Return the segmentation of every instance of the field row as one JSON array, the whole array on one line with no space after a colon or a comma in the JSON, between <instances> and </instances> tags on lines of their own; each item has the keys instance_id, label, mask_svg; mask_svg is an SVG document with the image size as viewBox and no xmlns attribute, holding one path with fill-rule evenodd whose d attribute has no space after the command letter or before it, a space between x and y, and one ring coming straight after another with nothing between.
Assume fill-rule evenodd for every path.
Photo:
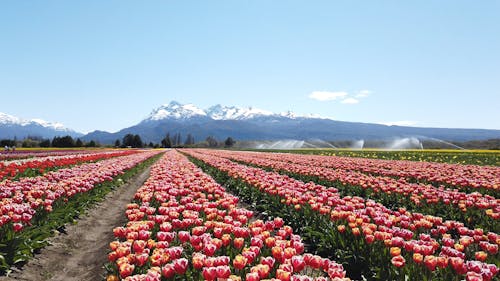
<instances>
[{"instance_id":1,"label":"field row","mask_svg":"<svg viewBox=\"0 0 500 281\"><path fill-rule=\"evenodd\" d=\"M106 183L110 183L116 178L135 167L139 164L159 153L159 151L150 151L137 153L124 153L124 157L116 155L112 158L93 163L87 163L46 173L42 176L30 177L23 177L16 181L7 180L0 183L0 273L8 270L10 266L23 263L31 257L34 251L46 245L45 239L51 235L53 229L70 221L93 200L104 195L104 190L109 191L109 186L105 187Z\"/></svg>"},{"instance_id":2,"label":"field row","mask_svg":"<svg viewBox=\"0 0 500 281\"><path fill-rule=\"evenodd\" d=\"M336 188L328 187L312 183L305 183L287 176L257 168L239 164L219 156L228 152L199 150L185 150L184 152L227 174L228 178L239 180L234 185L242 184L239 192L255 203L268 213L280 213L289 218L298 221L303 225L309 225L307 237L318 239L320 246L317 251L324 253L341 253L333 258L341 262L353 263L349 258L342 260L342 255L355 256L366 260L353 268L364 273L364 277L375 280L384 280L373 277L384 273L388 279L397 279L397 273L413 278L420 276L442 280L460 280L464 273L470 281L475 276L480 275L485 280L490 280L497 274L499 259L498 249L500 238L497 233L477 228L473 229L466 227L462 222L449 220L436 216L408 211L403 208L392 210L372 200L349 196L342 197ZM401 266L401 271L383 270L386 266L380 258L384 253L386 264L393 256L400 256L401 263L393 262L395 266ZM322 226L318 230L314 225ZM297 214L290 213L293 209ZM309 234L315 231L320 233ZM287 205L291 210L287 211Z\"/></svg>"},{"instance_id":3,"label":"field row","mask_svg":"<svg viewBox=\"0 0 500 281\"><path fill-rule=\"evenodd\" d=\"M437 185L442 184L455 187L464 188L468 188L474 191L485 189L497 193L500 188L500 167L492 166L463 165L442 163L409 161L397 160L386 160L346 157L311 155L301 155L286 153L260 153L238 152L234 151L229 153L231 155L243 155L248 156L252 155L258 158L264 159L275 160L310 166L319 166L327 168L351 171L356 171L373 175L388 176L398 178L404 178L410 181L419 182L429 182Z\"/></svg>"},{"instance_id":4,"label":"field row","mask_svg":"<svg viewBox=\"0 0 500 281\"><path fill-rule=\"evenodd\" d=\"M126 213L129 222L123 227L114 228L114 234L119 240L112 242L109 257L110 263L107 267L110 273L107 280L242 280L258 280L272 278L283 280L347 280L342 266L331 260L310 254L304 254L304 246L299 235L294 234L292 228L285 225L282 219L276 218L266 221L254 218L252 211L238 206L238 198L226 192L224 188L181 155L174 151L169 151L151 170L151 176L136 193L134 202L128 205Z\"/></svg>"},{"instance_id":5,"label":"field row","mask_svg":"<svg viewBox=\"0 0 500 281\"><path fill-rule=\"evenodd\" d=\"M280 158L269 153L258 153L226 151L197 150L218 157L222 157L273 169L279 171L283 171L292 175L298 175L307 176L306 180L322 179L327 181L326 183L338 187L341 194L348 195L354 195L372 198L385 204L402 204L404 208L424 210L430 214L438 214L448 219L456 219L464 221L470 226L487 227L496 231L500 231L500 200L490 195L475 192L469 193L457 189L438 187L428 184L410 183L403 179L396 179L388 177L369 175L351 170L335 169L324 167L321 163L305 165L295 163L300 161L305 155L292 155ZM289 161L294 156L294 160Z\"/></svg>"},{"instance_id":6,"label":"field row","mask_svg":"<svg viewBox=\"0 0 500 281\"><path fill-rule=\"evenodd\" d=\"M87 162L92 162L119 156L123 156L137 153L137 151L130 150L108 151L96 151L92 153L84 152L86 153L77 153L54 156L40 156L29 158L0 162L0 180L7 178L12 178L16 179L20 177L41 175L47 171Z\"/></svg>"},{"instance_id":7,"label":"field row","mask_svg":"<svg viewBox=\"0 0 500 281\"><path fill-rule=\"evenodd\" d=\"M401 160L427 162L449 163L453 164L472 165L483 165L500 166L499 155L499 151L485 150L446 150L442 149L434 150L400 150L358 149L353 150L345 149L295 149L290 151L282 150L277 150L273 152L285 152L315 155L332 156L351 157L377 159L394 160ZM270 150L266 150L263 152L270 152Z\"/></svg>"}]
</instances>

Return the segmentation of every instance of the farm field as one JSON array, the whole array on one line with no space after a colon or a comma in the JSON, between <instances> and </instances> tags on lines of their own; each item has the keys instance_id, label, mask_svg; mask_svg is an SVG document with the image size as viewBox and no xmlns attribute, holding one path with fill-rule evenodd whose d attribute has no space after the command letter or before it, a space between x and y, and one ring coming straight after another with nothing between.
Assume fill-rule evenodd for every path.
<instances>
[{"instance_id":1,"label":"farm field","mask_svg":"<svg viewBox=\"0 0 500 281\"><path fill-rule=\"evenodd\" d=\"M340 149L296 149L292 150L256 150L256 151L284 153L282 152L319 155L330 156L340 156L366 158L378 159L395 160L423 161L445 163L480 165L487 165L500 166L500 151L496 150L454 150L436 149L400 150L389 150L367 149L358 150Z\"/></svg>"},{"instance_id":2,"label":"farm field","mask_svg":"<svg viewBox=\"0 0 500 281\"><path fill-rule=\"evenodd\" d=\"M39 154L17 160L3 160L0 200L1 227L0 238L0 267L4 276L0 280L271 280L433 280L497 280L500 263L500 201L499 196L500 166L484 164L498 162L498 154L488 152L468 153L471 164L459 164L445 159L459 159L465 151L453 156L450 150L445 156L427 151L423 157L411 152L402 159L388 160L384 152L368 151L371 157L351 157L358 154L331 155L340 151L290 151L286 153L201 149L141 150L80 151ZM27 168L12 169L11 163ZM443 159L430 162L422 159ZM57 266L48 266L63 259Z\"/></svg>"}]
</instances>

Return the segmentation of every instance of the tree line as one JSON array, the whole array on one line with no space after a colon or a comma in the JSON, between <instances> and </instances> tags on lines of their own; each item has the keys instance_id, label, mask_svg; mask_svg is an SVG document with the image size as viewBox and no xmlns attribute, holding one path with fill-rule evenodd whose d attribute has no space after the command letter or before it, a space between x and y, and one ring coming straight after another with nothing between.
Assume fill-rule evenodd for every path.
<instances>
[{"instance_id":1,"label":"tree line","mask_svg":"<svg viewBox=\"0 0 500 281\"><path fill-rule=\"evenodd\" d=\"M136 134L127 134L121 139L116 139L114 143L114 147L119 147L124 148L128 147L133 148L143 148L147 147L152 148L157 148L161 147L165 148L188 147L232 147L236 142L232 137L228 137L223 141L218 141L214 136L209 136L201 141L197 142L192 134L188 133L185 138L179 133L170 134L168 131L164 138L158 143L151 142L147 143L143 141L140 135ZM99 142L92 140L87 142L83 141L79 138L74 139L74 138L68 135L66 136L57 136L51 139L49 139L33 136L27 136L24 140L20 141L16 139L4 139L0 140L0 147L8 146L9 147L45 147L67 148L78 147L98 147L102 146Z\"/></svg>"},{"instance_id":2,"label":"tree line","mask_svg":"<svg viewBox=\"0 0 500 281\"><path fill-rule=\"evenodd\" d=\"M51 139L38 137L34 136L29 136L24 139L20 141L16 139L4 139L0 140L1 148L6 146L11 147L15 147L17 146L26 148L39 147L47 148L48 147L64 148L81 147L97 147L101 146L99 143L93 140L86 142L83 141L79 138L75 139L69 135L65 136L57 136Z\"/></svg>"}]
</instances>

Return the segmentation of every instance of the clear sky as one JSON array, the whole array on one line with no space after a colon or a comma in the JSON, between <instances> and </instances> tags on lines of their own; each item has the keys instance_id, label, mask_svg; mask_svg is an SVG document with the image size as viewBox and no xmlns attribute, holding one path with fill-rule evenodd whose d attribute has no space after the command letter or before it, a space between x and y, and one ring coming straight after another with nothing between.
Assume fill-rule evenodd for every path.
<instances>
[{"instance_id":1,"label":"clear sky","mask_svg":"<svg viewBox=\"0 0 500 281\"><path fill-rule=\"evenodd\" d=\"M405 124L430 127L448 127L500 129L500 1L268 1L101 1L26 1L6 0L0 2L0 112L27 119L36 118L60 122L68 127L85 132L96 129L114 131L136 124L150 113L152 109L173 100L206 108L214 104L250 106L277 112L291 110L298 114L315 114L347 121Z\"/></svg>"}]
</instances>

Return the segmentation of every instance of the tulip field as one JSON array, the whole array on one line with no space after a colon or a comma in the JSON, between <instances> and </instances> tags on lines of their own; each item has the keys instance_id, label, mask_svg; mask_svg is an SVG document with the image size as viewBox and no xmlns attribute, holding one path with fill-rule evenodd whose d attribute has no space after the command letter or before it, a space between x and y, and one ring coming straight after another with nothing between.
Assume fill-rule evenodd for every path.
<instances>
[{"instance_id":1,"label":"tulip field","mask_svg":"<svg viewBox=\"0 0 500 281\"><path fill-rule=\"evenodd\" d=\"M0 184L0 272L4 273L8 271L11 266L25 263L36 252L47 244L46 238L52 235L54 230L73 220L93 201L98 200L117 184L125 178L125 173L159 152L155 151L141 152L129 150L116 151L96 151L88 152L56 153L38 154L34 157L0 162L0 173L2 180ZM115 178L119 182L112 182Z\"/></svg>"},{"instance_id":2,"label":"tulip field","mask_svg":"<svg viewBox=\"0 0 500 281\"><path fill-rule=\"evenodd\" d=\"M265 150L265 152L277 152L281 153L286 152L297 154L297 153L304 154L330 156L351 157L375 159L396 160L401 160L431 162L472 165L491 165L500 166L500 160L498 156L498 150L457 150L435 149L400 150L368 149L356 149L352 150L348 149L295 149L293 150Z\"/></svg>"},{"instance_id":3,"label":"tulip field","mask_svg":"<svg viewBox=\"0 0 500 281\"><path fill-rule=\"evenodd\" d=\"M121 223L109 223L110 238L102 238L110 246L95 251L96 258L108 260L93 280L218 280L457 280L499 280L500 254L500 168L491 155L479 165L456 163L452 161L415 161L334 155L202 149L154 150L112 149L102 150L27 152L0 159L0 273L7 274L15 267L22 271L23 265L49 243L47 239L63 229L66 223L78 223L78 218L100 200L106 206L105 195L113 190L120 192L121 186L133 176L149 167L149 178L146 173L121 202L115 214L121 213Z\"/></svg>"},{"instance_id":4,"label":"tulip field","mask_svg":"<svg viewBox=\"0 0 500 281\"><path fill-rule=\"evenodd\" d=\"M306 250L342 264L351 279L386 280L491 280L497 277L500 259L498 248L500 243L499 228L500 201L497 197L500 168L491 166L467 166L431 163L409 162L396 162L326 156L209 150L183 150L194 161L245 202L254 206L256 211L271 216L281 216L303 239Z\"/></svg>"},{"instance_id":5,"label":"tulip field","mask_svg":"<svg viewBox=\"0 0 500 281\"><path fill-rule=\"evenodd\" d=\"M277 280L334 280L346 280L344 268L333 260L304 252L304 243L299 235L278 216L270 220L257 219L251 210L238 206L239 198L229 193L209 176L177 152L170 151L151 169L151 176L135 195L134 201L127 206L126 215L129 221L124 227L118 227L113 230L117 240L110 243L109 263L107 267L110 273L107 280L261 280L273 278Z\"/></svg>"}]
</instances>

